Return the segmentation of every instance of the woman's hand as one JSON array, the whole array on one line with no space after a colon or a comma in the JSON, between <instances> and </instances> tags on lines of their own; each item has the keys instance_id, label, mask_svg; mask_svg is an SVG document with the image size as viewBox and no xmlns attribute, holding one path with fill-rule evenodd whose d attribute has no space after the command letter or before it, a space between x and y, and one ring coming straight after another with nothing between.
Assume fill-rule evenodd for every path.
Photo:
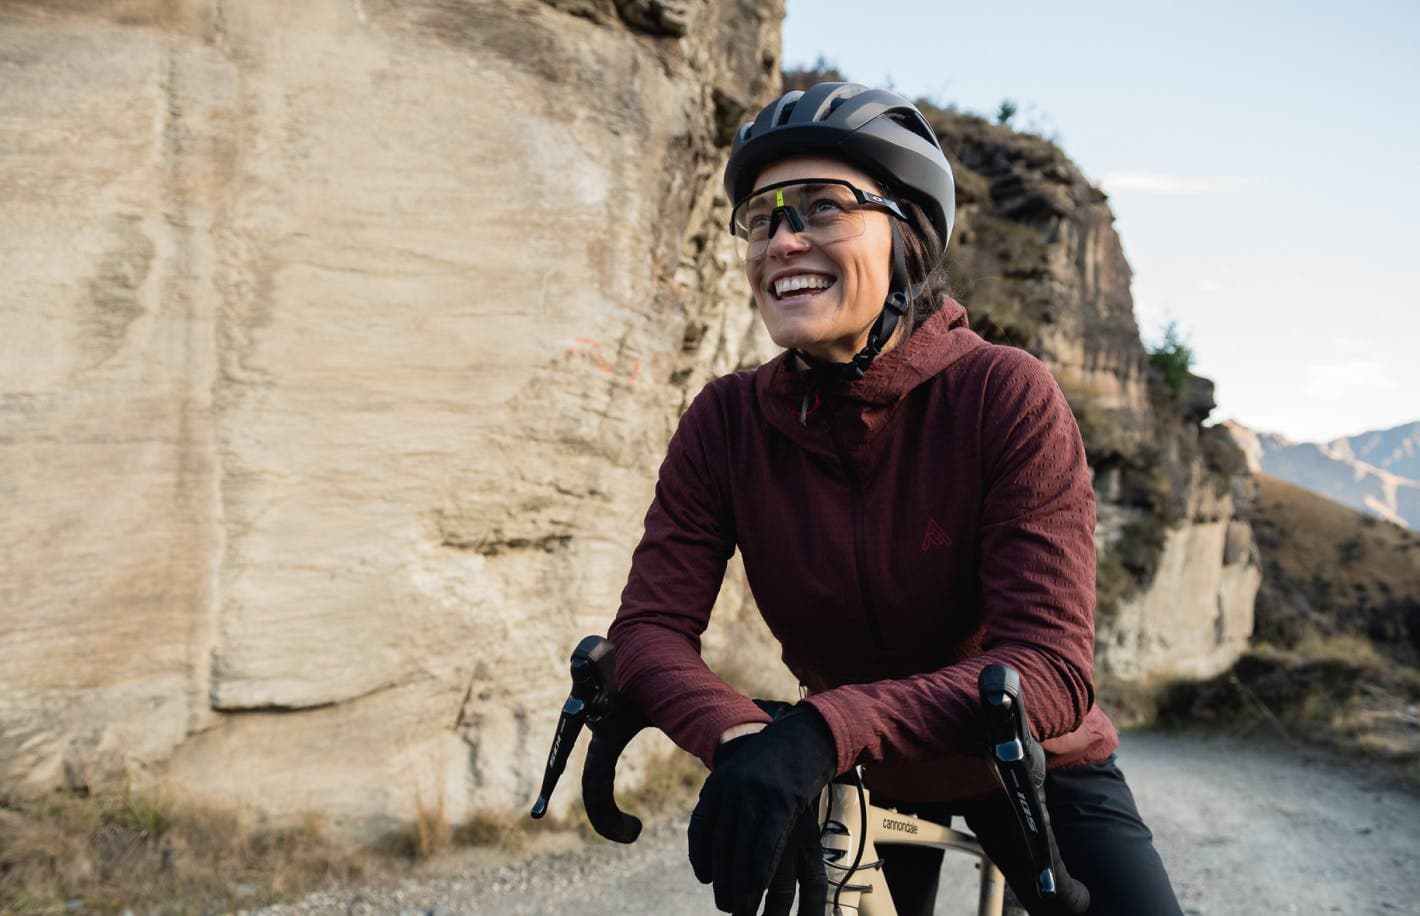
<instances>
[{"instance_id":1,"label":"woman's hand","mask_svg":"<svg viewBox=\"0 0 1420 916\"><path fill-rule=\"evenodd\" d=\"M836 771L837 755L833 735L817 711L802 703L787 714L756 732L743 734L719 748L715 768L706 780L689 825L689 857L698 881L713 884L717 909L736 914L754 914L783 857L790 854L806 866L813 864L799 847L817 841L816 830L804 830L803 819Z\"/></svg>"}]
</instances>

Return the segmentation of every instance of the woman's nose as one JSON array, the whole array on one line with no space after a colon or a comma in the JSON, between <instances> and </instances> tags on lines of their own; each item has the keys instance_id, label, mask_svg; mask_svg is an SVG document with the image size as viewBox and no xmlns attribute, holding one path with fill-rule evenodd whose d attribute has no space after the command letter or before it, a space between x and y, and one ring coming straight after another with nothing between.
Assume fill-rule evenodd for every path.
<instances>
[{"instance_id":1,"label":"woman's nose","mask_svg":"<svg viewBox=\"0 0 1420 916\"><path fill-rule=\"evenodd\" d=\"M780 219L769 239L767 253L772 257L778 257L806 250L810 244L804 233L795 230L790 219Z\"/></svg>"}]
</instances>

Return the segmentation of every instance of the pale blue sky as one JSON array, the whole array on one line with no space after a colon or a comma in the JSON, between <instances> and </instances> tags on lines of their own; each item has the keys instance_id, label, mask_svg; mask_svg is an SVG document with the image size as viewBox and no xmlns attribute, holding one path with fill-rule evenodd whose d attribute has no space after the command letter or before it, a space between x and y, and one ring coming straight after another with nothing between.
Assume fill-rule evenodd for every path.
<instances>
[{"instance_id":1,"label":"pale blue sky","mask_svg":"<svg viewBox=\"0 0 1420 916\"><path fill-rule=\"evenodd\" d=\"M1216 381L1219 409L1212 415L1301 440L1324 440L1420 419L1420 260L1412 251L1420 203L1420 52L1420 3L1196 2L1185 4L1126 2L971 4L922 0L789 0L783 38L786 63L806 64L821 53L850 77L992 116L1005 97L1019 103L1016 125L1053 136L1088 176L1107 190L1132 268L1137 318L1148 341L1172 318L1189 335L1197 357L1195 371Z\"/></svg>"}]
</instances>

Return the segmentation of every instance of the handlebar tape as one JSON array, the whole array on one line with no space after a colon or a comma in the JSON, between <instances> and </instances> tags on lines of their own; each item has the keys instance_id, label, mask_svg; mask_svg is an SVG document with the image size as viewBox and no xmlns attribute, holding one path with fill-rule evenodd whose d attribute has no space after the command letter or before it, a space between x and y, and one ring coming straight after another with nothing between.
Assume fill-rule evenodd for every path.
<instances>
[{"instance_id":1,"label":"handlebar tape","mask_svg":"<svg viewBox=\"0 0 1420 916\"><path fill-rule=\"evenodd\" d=\"M623 698L618 698L608 713L590 726L592 733L582 775L583 802L590 822L598 834L615 842L628 844L637 840L643 825L639 819L622 811L617 804L614 793L617 761L626 746L635 735L650 724L638 707Z\"/></svg>"}]
</instances>

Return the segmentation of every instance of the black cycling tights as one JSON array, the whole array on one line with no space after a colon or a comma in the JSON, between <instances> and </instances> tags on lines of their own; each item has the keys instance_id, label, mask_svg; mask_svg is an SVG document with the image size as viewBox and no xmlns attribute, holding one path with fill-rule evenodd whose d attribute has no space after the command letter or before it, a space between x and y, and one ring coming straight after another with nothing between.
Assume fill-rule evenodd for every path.
<instances>
[{"instance_id":1,"label":"black cycling tights","mask_svg":"<svg viewBox=\"0 0 1420 916\"><path fill-rule=\"evenodd\" d=\"M1105 762L1061 769L1048 774L1045 785L1047 806L1065 866L1091 891L1090 916L1182 916L1170 880L1113 755ZM986 799L930 804L896 803L874 798L874 804L884 804L946 824L952 815L960 815L1013 886L1030 886L1033 879L1007 799L1003 794ZM931 916L936 897L943 852L929 848L885 845L879 848L891 896L900 916Z\"/></svg>"}]
</instances>

